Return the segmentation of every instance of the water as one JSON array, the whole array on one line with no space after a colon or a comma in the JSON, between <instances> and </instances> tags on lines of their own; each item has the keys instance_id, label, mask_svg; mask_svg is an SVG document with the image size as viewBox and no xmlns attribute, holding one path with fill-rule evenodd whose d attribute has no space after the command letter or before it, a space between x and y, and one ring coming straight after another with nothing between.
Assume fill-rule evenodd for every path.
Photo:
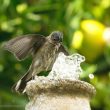
<instances>
[{"instance_id":1,"label":"water","mask_svg":"<svg viewBox=\"0 0 110 110\"><path fill-rule=\"evenodd\" d=\"M61 52L55 62L53 66L52 70L49 75L48 77L51 78L56 79L60 79L58 78L63 79L70 79L74 80L77 79L75 80L79 79L79 77L82 72L81 65L80 67L81 62L84 62L85 61L85 57L81 55L76 53L77 54L73 54L69 56L66 56Z\"/></svg>"}]
</instances>

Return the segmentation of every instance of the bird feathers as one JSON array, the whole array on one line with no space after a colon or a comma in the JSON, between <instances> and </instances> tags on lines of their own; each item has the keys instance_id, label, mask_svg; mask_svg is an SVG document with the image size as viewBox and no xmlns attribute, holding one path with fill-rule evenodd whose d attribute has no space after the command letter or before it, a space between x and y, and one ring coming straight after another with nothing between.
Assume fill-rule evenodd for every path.
<instances>
[{"instance_id":1,"label":"bird feathers","mask_svg":"<svg viewBox=\"0 0 110 110\"><path fill-rule=\"evenodd\" d=\"M45 42L45 37L41 35L34 34L30 34L28 35L24 35L13 39L8 41L8 42L5 43L4 48L5 49L9 51L15 55L18 60L22 60L28 56L29 54L33 52L33 53L36 52L37 52L37 51L42 44L43 46L44 40Z\"/></svg>"}]
</instances>

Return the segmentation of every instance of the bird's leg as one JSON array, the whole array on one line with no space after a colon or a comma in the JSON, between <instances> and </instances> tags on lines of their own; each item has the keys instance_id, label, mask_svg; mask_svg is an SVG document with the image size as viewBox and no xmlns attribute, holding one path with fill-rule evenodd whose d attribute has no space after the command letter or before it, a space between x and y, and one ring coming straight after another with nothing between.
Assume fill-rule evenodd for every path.
<instances>
[{"instance_id":1,"label":"bird's leg","mask_svg":"<svg viewBox=\"0 0 110 110\"><path fill-rule=\"evenodd\" d=\"M32 73L32 80L36 79L35 78L35 75L33 71Z\"/></svg>"},{"instance_id":2,"label":"bird's leg","mask_svg":"<svg viewBox=\"0 0 110 110\"><path fill-rule=\"evenodd\" d=\"M36 79L34 78L36 77L32 75L32 80Z\"/></svg>"}]
</instances>

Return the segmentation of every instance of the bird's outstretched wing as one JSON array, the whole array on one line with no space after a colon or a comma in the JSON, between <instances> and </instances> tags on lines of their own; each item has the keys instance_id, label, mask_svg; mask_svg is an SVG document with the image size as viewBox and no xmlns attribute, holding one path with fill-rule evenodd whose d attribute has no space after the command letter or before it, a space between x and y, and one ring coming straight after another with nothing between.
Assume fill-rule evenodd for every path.
<instances>
[{"instance_id":1,"label":"bird's outstretched wing","mask_svg":"<svg viewBox=\"0 0 110 110\"><path fill-rule=\"evenodd\" d=\"M35 34L30 34L26 35L20 36L8 41L8 42L5 43L3 47L5 47L3 48L9 51L15 55L18 60L22 60L26 58L29 54L30 53L35 52L33 53L37 52L38 49L42 46L46 39L43 35Z\"/></svg>"},{"instance_id":2,"label":"bird's outstretched wing","mask_svg":"<svg viewBox=\"0 0 110 110\"><path fill-rule=\"evenodd\" d=\"M62 52L66 55L67 55L68 57L69 53L65 47L61 44L60 48L59 49L59 53Z\"/></svg>"}]
</instances>

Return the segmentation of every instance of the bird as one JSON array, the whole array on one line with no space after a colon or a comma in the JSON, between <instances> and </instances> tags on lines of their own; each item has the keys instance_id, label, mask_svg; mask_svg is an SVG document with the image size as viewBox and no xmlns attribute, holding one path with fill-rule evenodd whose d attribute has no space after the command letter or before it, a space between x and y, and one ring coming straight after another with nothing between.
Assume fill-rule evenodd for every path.
<instances>
[{"instance_id":1,"label":"bird","mask_svg":"<svg viewBox=\"0 0 110 110\"><path fill-rule=\"evenodd\" d=\"M53 65L55 61L58 56L59 53L62 52L66 55L70 55L69 54L67 50L63 45L62 43L63 39L63 33L59 31L54 31L48 36L46 36L38 34L32 34L22 35L14 38L6 42L3 47L4 47L5 50L7 50L13 54L19 61L23 60L29 56L31 53L32 57L32 62L28 70L24 76L16 83L12 86L12 91L14 91L20 93L24 93L25 88L27 83L35 77L35 75L39 75L39 73L43 71L47 71L51 70Z\"/></svg>"}]
</instances>

